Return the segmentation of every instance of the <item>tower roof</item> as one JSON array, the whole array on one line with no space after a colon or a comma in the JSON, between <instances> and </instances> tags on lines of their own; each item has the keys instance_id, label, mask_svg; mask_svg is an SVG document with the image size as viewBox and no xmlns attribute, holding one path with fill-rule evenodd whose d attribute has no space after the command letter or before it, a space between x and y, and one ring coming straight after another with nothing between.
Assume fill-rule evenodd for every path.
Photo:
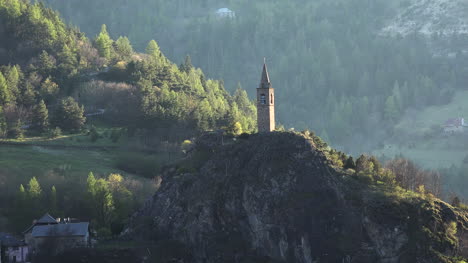
<instances>
[{"instance_id":1,"label":"tower roof","mask_svg":"<svg viewBox=\"0 0 468 263\"><path fill-rule=\"evenodd\" d=\"M262 74L261 81L259 87L260 88L271 88L271 84L268 71L267 68L266 62L264 62Z\"/></svg>"}]
</instances>

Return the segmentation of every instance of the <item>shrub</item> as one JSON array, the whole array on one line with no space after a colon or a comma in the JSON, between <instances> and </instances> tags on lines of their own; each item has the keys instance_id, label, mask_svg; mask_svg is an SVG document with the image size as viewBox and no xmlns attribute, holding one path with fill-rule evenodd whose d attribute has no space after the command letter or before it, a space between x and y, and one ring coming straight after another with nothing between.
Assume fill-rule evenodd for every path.
<instances>
[{"instance_id":1,"label":"shrub","mask_svg":"<svg viewBox=\"0 0 468 263\"><path fill-rule=\"evenodd\" d=\"M62 134L62 132L60 128L59 127L55 127L55 129L52 129L48 131L48 138L56 138L61 136Z\"/></svg>"},{"instance_id":2,"label":"shrub","mask_svg":"<svg viewBox=\"0 0 468 263\"><path fill-rule=\"evenodd\" d=\"M8 138L19 139L23 138L24 134L24 132L22 129L22 124L20 120L13 122L9 128L8 126L7 136Z\"/></svg>"},{"instance_id":3,"label":"shrub","mask_svg":"<svg viewBox=\"0 0 468 263\"><path fill-rule=\"evenodd\" d=\"M110 135L110 138L113 143L117 143L119 140L121 136L121 131L119 130L113 129Z\"/></svg>"},{"instance_id":4,"label":"shrub","mask_svg":"<svg viewBox=\"0 0 468 263\"><path fill-rule=\"evenodd\" d=\"M185 140L182 144L181 147L183 152L186 153L193 147L193 143L189 140Z\"/></svg>"},{"instance_id":5,"label":"shrub","mask_svg":"<svg viewBox=\"0 0 468 263\"><path fill-rule=\"evenodd\" d=\"M101 137L99 133L95 127L93 126L92 126L89 133L90 139L93 142L95 142Z\"/></svg>"}]
</instances>

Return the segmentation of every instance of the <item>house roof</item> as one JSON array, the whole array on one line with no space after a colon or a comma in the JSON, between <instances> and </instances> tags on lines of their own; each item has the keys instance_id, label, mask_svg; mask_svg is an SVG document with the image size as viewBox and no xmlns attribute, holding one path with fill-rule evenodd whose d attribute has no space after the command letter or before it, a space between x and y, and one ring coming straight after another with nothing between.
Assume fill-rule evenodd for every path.
<instances>
[{"instance_id":1,"label":"house roof","mask_svg":"<svg viewBox=\"0 0 468 263\"><path fill-rule=\"evenodd\" d=\"M32 233L32 237L62 237L79 236L83 236L87 235L89 227L89 222L82 222L80 223L54 224L55 225L38 225L33 228Z\"/></svg>"},{"instance_id":2,"label":"house roof","mask_svg":"<svg viewBox=\"0 0 468 263\"><path fill-rule=\"evenodd\" d=\"M57 224L57 222L55 218L50 215L50 214L47 213L45 214L38 220L37 221L36 223L39 224Z\"/></svg>"},{"instance_id":3,"label":"house roof","mask_svg":"<svg viewBox=\"0 0 468 263\"><path fill-rule=\"evenodd\" d=\"M24 244L24 243L10 234L6 233L0 232L0 244L3 246L11 247L20 246Z\"/></svg>"},{"instance_id":4,"label":"house roof","mask_svg":"<svg viewBox=\"0 0 468 263\"><path fill-rule=\"evenodd\" d=\"M462 118L452 118L445 121L444 125L447 126L463 126L464 119Z\"/></svg>"},{"instance_id":5,"label":"house roof","mask_svg":"<svg viewBox=\"0 0 468 263\"><path fill-rule=\"evenodd\" d=\"M233 11L228 8L221 8L217 10L217 13L232 13Z\"/></svg>"}]
</instances>

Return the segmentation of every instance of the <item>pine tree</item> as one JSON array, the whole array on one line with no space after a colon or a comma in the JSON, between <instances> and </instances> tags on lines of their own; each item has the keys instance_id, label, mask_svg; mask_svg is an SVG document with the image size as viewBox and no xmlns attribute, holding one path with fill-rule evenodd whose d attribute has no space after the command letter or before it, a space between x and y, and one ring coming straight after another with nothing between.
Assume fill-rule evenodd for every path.
<instances>
[{"instance_id":1,"label":"pine tree","mask_svg":"<svg viewBox=\"0 0 468 263\"><path fill-rule=\"evenodd\" d=\"M122 36L118 38L115 43L115 48L116 52L121 58L122 59L126 59L130 58L133 52L133 49L129 40L127 37L122 37Z\"/></svg>"},{"instance_id":2,"label":"pine tree","mask_svg":"<svg viewBox=\"0 0 468 263\"><path fill-rule=\"evenodd\" d=\"M49 207L49 211L51 211L51 213L56 213L57 211L57 191L55 186L52 186L50 194Z\"/></svg>"},{"instance_id":3,"label":"pine tree","mask_svg":"<svg viewBox=\"0 0 468 263\"><path fill-rule=\"evenodd\" d=\"M58 106L53 119L54 126L59 127L63 130L68 131L76 131L80 130L83 126L86 120L84 116L84 108L79 106L77 102L71 97L62 100Z\"/></svg>"},{"instance_id":4,"label":"pine tree","mask_svg":"<svg viewBox=\"0 0 468 263\"><path fill-rule=\"evenodd\" d=\"M7 131L7 126L6 119L4 113L3 108L0 104L0 137L4 137L6 135Z\"/></svg>"},{"instance_id":5,"label":"pine tree","mask_svg":"<svg viewBox=\"0 0 468 263\"><path fill-rule=\"evenodd\" d=\"M96 191L95 187L96 183L96 179L93 173L94 172L89 172L87 179L87 189L88 193L92 196L94 196Z\"/></svg>"},{"instance_id":6,"label":"pine tree","mask_svg":"<svg viewBox=\"0 0 468 263\"><path fill-rule=\"evenodd\" d=\"M40 89L40 93L43 98L49 103L55 100L56 97L59 91L59 87L56 83L52 81L50 77L48 77L41 85Z\"/></svg>"},{"instance_id":7,"label":"pine tree","mask_svg":"<svg viewBox=\"0 0 468 263\"><path fill-rule=\"evenodd\" d=\"M33 199L36 199L40 197L42 193L42 190L40 185L36 177L32 177L34 178L31 178L28 184L28 196Z\"/></svg>"},{"instance_id":8,"label":"pine tree","mask_svg":"<svg viewBox=\"0 0 468 263\"><path fill-rule=\"evenodd\" d=\"M13 67L9 67L5 77L7 82L8 88L11 95L11 100L14 101L20 96L18 87L20 80L20 73L17 66L11 66Z\"/></svg>"},{"instance_id":9,"label":"pine tree","mask_svg":"<svg viewBox=\"0 0 468 263\"><path fill-rule=\"evenodd\" d=\"M101 30L99 34L95 39L96 47L98 51L100 56L108 59L111 57L112 49L112 44L113 42L109 35L105 24L103 24L101 28Z\"/></svg>"},{"instance_id":10,"label":"pine tree","mask_svg":"<svg viewBox=\"0 0 468 263\"><path fill-rule=\"evenodd\" d=\"M396 120L396 119L398 116L398 109L393 96L389 96L386 101L385 104L384 112L385 116L386 119L392 121Z\"/></svg>"},{"instance_id":11,"label":"pine tree","mask_svg":"<svg viewBox=\"0 0 468 263\"><path fill-rule=\"evenodd\" d=\"M27 196L26 190L25 189L23 185L24 184L20 184L18 196L19 200L24 201L26 200Z\"/></svg>"},{"instance_id":12,"label":"pine tree","mask_svg":"<svg viewBox=\"0 0 468 263\"><path fill-rule=\"evenodd\" d=\"M46 106L43 100L41 100L35 107L33 113L32 123L35 129L40 132L44 132L48 129L49 125L48 111Z\"/></svg>"},{"instance_id":13,"label":"pine tree","mask_svg":"<svg viewBox=\"0 0 468 263\"><path fill-rule=\"evenodd\" d=\"M0 71L0 105L4 105L10 102L10 93L8 87L7 82L3 74Z\"/></svg>"},{"instance_id":14,"label":"pine tree","mask_svg":"<svg viewBox=\"0 0 468 263\"><path fill-rule=\"evenodd\" d=\"M146 48L146 53L151 56L157 58L161 56L161 52L159 47L156 41L155 40L151 40L148 44Z\"/></svg>"},{"instance_id":15,"label":"pine tree","mask_svg":"<svg viewBox=\"0 0 468 263\"><path fill-rule=\"evenodd\" d=\"M185 59L184 63L179 66L180 71L182 71L188 73L193 69L193 66L191 62L191 58L188 54L185 58Z\"/></svg>"}]
</instances>

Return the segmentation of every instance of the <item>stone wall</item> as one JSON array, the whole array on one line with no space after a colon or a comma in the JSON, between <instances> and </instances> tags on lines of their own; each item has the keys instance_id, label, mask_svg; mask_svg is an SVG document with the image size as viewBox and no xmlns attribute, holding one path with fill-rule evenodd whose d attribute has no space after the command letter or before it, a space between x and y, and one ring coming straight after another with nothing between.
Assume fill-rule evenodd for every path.
<instances>
[{"instance_id":1,"label":"stone wall","mask_svg":"<svg viewBox=\"0 0 468 263\"><path fill-rule=\"evenodd\" d=\"M274 89L272 88L267 89L261 88L257 88L257 112L258 132L269 132L275 130L275 120L274 99ZM261 101L261 96L265 95L266 102L264 105Z\"/></svg>"}]
</instances>

